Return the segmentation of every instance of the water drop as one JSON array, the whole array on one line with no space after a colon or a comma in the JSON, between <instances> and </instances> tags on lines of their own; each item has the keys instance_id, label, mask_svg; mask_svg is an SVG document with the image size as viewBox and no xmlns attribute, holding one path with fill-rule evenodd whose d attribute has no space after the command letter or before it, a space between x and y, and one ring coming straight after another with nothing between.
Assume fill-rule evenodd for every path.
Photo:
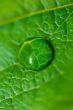
<instances>
[{"instance_id":1,"label":"water drop","mask_svg":"<svg viewBox=\"0 0 73 110\"><path fill-rule=\"evenodd\" d=\"M19 63L25 67L27 69L32 70L39 71L47 67L52 61L54 57L54 49L50 41L49 41L45 39L40 37L35 37L37 38L32 38L24 41L24 42L21 46L19 50L18 57Z\"/></svg>"}]
</instances>

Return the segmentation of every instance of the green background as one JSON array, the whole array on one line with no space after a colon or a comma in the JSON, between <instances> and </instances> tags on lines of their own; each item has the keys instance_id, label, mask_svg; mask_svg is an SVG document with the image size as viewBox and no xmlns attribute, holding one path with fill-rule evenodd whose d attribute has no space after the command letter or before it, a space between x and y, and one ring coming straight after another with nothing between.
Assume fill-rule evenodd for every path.
<instances>
[{"instance_id":1,"label":"green background","mask_svg":"<svg viewBox=\"0 0 73 110\"><path fill-rule=\"evenodd\" d=\"M22 0L6 0L8 1L3 0L5 1L0 1L0 51L0 110L73 110L73 4L72 0L38 0ZM29 70L29 71L24 68L23 68L17 63L18 61L17 57L18 55L18 51L20 48L20 44L25 40L28 38L32 38L30 37L45 37L48 39L50 38L54 47L55 51L55 57L52 64L43 70L38 72Z\"/></svg>"}]
</instances>

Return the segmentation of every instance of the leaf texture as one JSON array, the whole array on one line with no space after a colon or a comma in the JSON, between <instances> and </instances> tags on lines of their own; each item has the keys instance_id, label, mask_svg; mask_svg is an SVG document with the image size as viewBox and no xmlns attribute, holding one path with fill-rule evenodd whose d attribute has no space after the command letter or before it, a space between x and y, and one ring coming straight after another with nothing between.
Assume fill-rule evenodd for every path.
<instances>
[{"instance_id":1,"label":"leaf texture","mask_svg":"<svg viewBox=\"0 0 73 110\"><path fill-rule=\"evenodd\" d=\"M13 22L3 25L0 26L0 109L3 110L53 110L53 109L60 110L73 110L73 86L72 88L73 82L73 73L72 75L73 68L72 70L73 64L73 51L72 53L73 47L73 5L69 6L64 6L63 8L57 9L48 10L48 11L21 19L18 19L14 22ZM20 50L20 46L27 38L31 38L32 37L41 37L45 38L50 39L54 47L55 51L55 57L52 64L43 70L38 72L30 70L27 70L21 66L18 62L18 57L17 59L18 53L19 48ZM45 8L49 8L58 5L64 4L68 2L73 2L71 1L67 1L63 3L59 0L60 1L55 0L57 1L52 0L50 3L54 3L49 6L48 5L49 0L44 0L44 4L42 3L42 0L39 2L35 0L34 2L30 2L30 0L29 0L25 2L27 8L27 3L33 3L36 5L35 8L31 5L31 9L30 13L33 12L32 10L34 9L34 12L39 9L39 8L44 5L47 7ZM18 15L20 15L23 9L21 7L24 7L21 1L19 1L20 6L21 5L18 12ZM12 3L14 2L15 6L15 8L13 8L18 10L18 4L16 8L16 3L17 5L18 1L17 2L13 1L7 1L6 3L9 3L13 5ZM13 13L12 17L16 17L15 10L10 10L9 10L11 14ZM2 11L1 15L6 21L6 19L10 19L9 16L4 17ZM26 15L27 11L24 9L23 13ZM4 15L8 12L7 10Z\"/></svg>"},{"instance_id":2,"label":"leaf texture","mask_svg":"<svg viewBox=\"0 0 73 110\"><path fill-rule=\"evenodd\" d=\"M65 1L61 0L6 0L8 1L4 0L2 1L0 1L0 25L1 25L12 22L16 21L18 19L24 18L25 17L36 14L36 13L40 13L50 9L66 5L71 5L72 2L73 4L73 1L71 0L63 0Z\"/></svg>"}]
</instances>

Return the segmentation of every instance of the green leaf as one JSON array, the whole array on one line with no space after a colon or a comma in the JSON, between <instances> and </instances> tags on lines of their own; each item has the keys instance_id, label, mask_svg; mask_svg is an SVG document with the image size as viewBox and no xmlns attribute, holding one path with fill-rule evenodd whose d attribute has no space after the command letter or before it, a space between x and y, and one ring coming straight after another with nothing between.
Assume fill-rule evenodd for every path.
<instances>
[{"instance_id":1,"label":"green leaf","mask_svg":"<svg viewBox=\"0 0 73 110\"><path fill-rule=\"evenodd\" d=\"M63 2L60 0L55 0L57 1L52 0L48 6L49 2L49 1L45 0L42 2L43 0L38 1L34 0L34 2L30 2L30 0L29 0L25 2L26 7L24 10L24 6L25 7L21 1L17 2L13 1L9 1L7 0L5 4L5 9L1 8L2 12L0 14L2 18L0 29L0 110L54 110L52 109L61 110L73 110L73 73L72 75L73 68L72 70L73 64L73 13L73 5L68 5L68 3L72 3L72 1L70 0ZM28 39L31 39L33 37L40 37L48 40L50 39L55 51L55 55L53 60L52 63L45 68L40 71L35 71L26 69L24 66L20 65L19 61L18 60L18 53L24 41ZM29 13L27 12L32 13L34 10L34 14L35 15L24 18ZM40 8L44 5L49 9L45 11L45 8ZM15 16L22 16L22 12L25 16L19 17L24 19L21 19ZM37 9L41 12L40 13L36 13ZM6 4L12 4L8 6L8 8ZM9 10L9 6L13 6ZM54 7L56 8L52 8L50 11L50 7ZM32 3L36 5L33 7ZM57 8L57 6L58 5L61 7ZM0 2L3 4L4 6L4 2ZM29 2L30 4L30 8L28 8L29 6ZM64 5L62 8L60 5ZM44 10L44 12L40 11L40 10ZM18 13L16 13L16 10L18 10ZM9 23L7 24L3 24L7 22ZM13 20L16 17L15 21ZM11 13L11 15L9 14L7 13ZM15 8L13 8L14 5ZM57 4L56 6L55 3ZM4 21L7 20L6 22Z\"/></svg>"},{"instance_id":2,"label":"green leaf","mask_svg":"<svg viewBox=\"0 0 73 110\"><path fill-rule=\"evenodd\" d=\"M0 1L0 25L4 25L2 24L13 22L17 20L18 19L19 19L33 15L37 13L40 13L45 11L50 10L53 8L59 7L57 8L62 7L65 5L71 5L72 2L73 4L73 0L2 0L4 1Z\"/></svg>"}]
</instances>

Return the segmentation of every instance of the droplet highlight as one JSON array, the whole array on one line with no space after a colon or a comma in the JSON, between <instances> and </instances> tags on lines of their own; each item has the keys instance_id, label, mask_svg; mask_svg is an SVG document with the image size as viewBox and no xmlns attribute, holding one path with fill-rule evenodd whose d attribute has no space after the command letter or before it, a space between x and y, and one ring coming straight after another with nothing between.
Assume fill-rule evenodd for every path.
<instances>
[{"instance_id":1,"label":"droplet highlight","mask_svg":"<svg viewBox=\"0 0 73 110\"><path fill-rule=\"evenodd\" d=\"M19 63L25 67L26 69L30 70L39 71L46 68L48 66L49 66L54 58L54 49L50 41L47 40L43 38L39 37L35 38L37 37L33 38L23 41L25 42L21 45L21 46L18 53L18 59Z\"/></svg>"}]
</instances>

